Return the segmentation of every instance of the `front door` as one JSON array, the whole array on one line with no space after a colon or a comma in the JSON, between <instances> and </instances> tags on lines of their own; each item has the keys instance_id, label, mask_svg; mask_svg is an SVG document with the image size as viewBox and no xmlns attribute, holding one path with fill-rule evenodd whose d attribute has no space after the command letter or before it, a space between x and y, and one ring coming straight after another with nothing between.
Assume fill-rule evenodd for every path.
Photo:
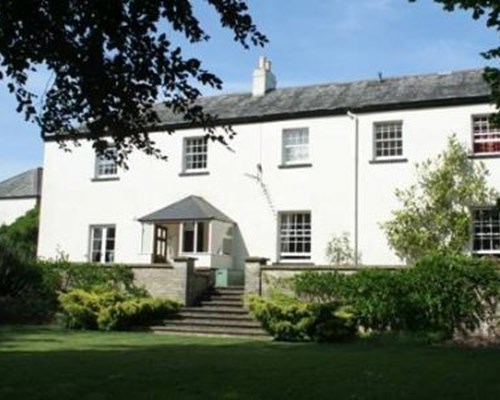
<instances>
[{"instance_id":1,"label":"front door","mask_svg":"<svg viewBox=\"0 0 500 400\"><path fill-rule=\"evenodd\" d=\"M154 236L154 241L153 258L152 263L167 263L167 249L168 233L168 229L164 226L159 225L155 225Z\"/></svg>"}]
</instances>

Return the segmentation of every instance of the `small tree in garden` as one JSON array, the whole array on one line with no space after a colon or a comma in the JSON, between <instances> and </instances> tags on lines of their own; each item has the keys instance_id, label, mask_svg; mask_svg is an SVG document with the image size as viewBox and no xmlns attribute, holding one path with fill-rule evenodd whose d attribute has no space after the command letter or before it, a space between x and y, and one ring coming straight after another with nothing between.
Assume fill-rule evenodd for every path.
<instances>
[{"instance_id":1,"label":"small tree in garden","mask_svg":"<svg viewBox=\"0 0 500 400\"><path fill-rule=\"evenodd\" d=\"M486 179L489 173L482 162L469 159L466 147L454 135L448 139L447 148L435 158L416 165L417 182L408 188L396 191L396 195L403 208L392 212L392 219L380 225L387 236L389 244L399 257L409 262L431 253L442 252L457 254L467 249L470 236L470 206L495 204L497 193L488 186Z\"/></svg>"},{"instance_id":2,"label":"small tree in garden","mask_svg":"<svg viewBox=\"0 0 500 400\"><path fill-rule=\"evenodd\" d=\"M347 265L354 264L355 258L355 252L351 245L350 240L350 236L348 232L344 232L340 235L333 235L331 239L327 244L326 253L326 258L329 263L333 265ZM358 262L361 258L358 252Z\"/></svg>"}]
</instances>

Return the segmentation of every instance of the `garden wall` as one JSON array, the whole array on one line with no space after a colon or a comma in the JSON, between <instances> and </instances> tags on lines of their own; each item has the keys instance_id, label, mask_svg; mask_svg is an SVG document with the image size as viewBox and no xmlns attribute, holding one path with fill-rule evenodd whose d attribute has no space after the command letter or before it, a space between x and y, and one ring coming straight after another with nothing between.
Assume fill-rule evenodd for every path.
<instances>
[{"instance_id":1,"label":"garden wall","mask_svg":"<svg viewBox=\"0 0 500 400\"><path fill-rule=\"evenodd\" d=\"M245 275L245 294L258 294L263 296L267 296L272 288L280 287L282 289L287 290L279 283L296 275L307 271L322 272L331 272L336 271L341 273L350 274L359 271L360 267L342 266L320 266L308 264L276 264L268 265L268 260L264 258L253 257L246 260ZM405 266L363 266L363 268L370 268L388 270L394 270L408 268Z\"/></svg>"},{"instance_id":2,"label":"garden wall","mask_svg":"<svg viewBox=\"0 0 500 400\"><path fill-rule=\"evenodd\" d=\"M211 271L196 271L194 265L196 259L190 258L176 258L172 265L134 265L130 266L134 274L134 279L137 285L145 288L153 297L167 298L176 300L188 306L193 305L196 301L210 286L212 281L211 276Z\"/></svg>"}]
</instances>

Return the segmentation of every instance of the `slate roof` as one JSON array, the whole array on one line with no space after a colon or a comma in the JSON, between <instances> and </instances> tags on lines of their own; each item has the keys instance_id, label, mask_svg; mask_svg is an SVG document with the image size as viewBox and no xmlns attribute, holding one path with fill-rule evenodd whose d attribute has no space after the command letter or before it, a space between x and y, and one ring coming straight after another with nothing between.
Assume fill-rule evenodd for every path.
<instances>
[{"instance_id":1,"label":"slate roof","mask_svg":"<svg viewBox=\"0 0 500 400\"><path fill-rule=\"evenodd\" d=\"M140 218L139 221L144 222L178 221L197 220L217 220L230 223L235 222L200 196L189 196L181 200L159 210Z\"/></svg>"},{"instance_id":2,"label":"slate roof","mask_svg":"<svg viewBox=\"0 0 500 400\"><path fill-rule=\"evenodd\" d=\"M0 199L2 199L32 197L38 197L41 195L42 175L42 168L36 168L24 172L0 182Z\"/></svg>"},{"instance_id":3,"label":"slate roof","mask_svg":"<svg viewBox=\"0 0 500 400\"><path fill-rule=\"evenodd\" d=\"M239 123L327 115L344 114L348 110L355 112L364 112L458 104L471 104L489 102L491 89L482 76L483 70L478 69L439 74L417 75L340 83L336 83L276 89L263 96L255 97L250 93L222 95L202 98L199 102L207 113L218 116L220 122ZM187 126L182 117L173 113L161 103L155 106L161 121L161 127L183 128Z\"/></svg>"}]
</instances>

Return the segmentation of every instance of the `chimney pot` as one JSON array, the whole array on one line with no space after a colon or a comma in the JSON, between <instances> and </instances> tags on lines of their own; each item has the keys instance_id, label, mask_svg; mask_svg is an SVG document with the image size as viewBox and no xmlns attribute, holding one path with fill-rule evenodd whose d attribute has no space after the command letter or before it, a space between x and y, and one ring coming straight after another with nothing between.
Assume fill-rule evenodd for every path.
<instances>
[{"instance_id":1,"label":"chimney pot","mask_svg":"<svg viewBox=\"0 0 500 400\"><path fill-rule=\"evenodd\" d=\"M265 58L267 57L259 57L259 64L258 68L254 71L253 76L253 84L252 90L253 96L260 96L264 95L268 92L276 89L277 81L275 76L271 70L272 65L270 61Z\"/></svg>"}]
</instances>

